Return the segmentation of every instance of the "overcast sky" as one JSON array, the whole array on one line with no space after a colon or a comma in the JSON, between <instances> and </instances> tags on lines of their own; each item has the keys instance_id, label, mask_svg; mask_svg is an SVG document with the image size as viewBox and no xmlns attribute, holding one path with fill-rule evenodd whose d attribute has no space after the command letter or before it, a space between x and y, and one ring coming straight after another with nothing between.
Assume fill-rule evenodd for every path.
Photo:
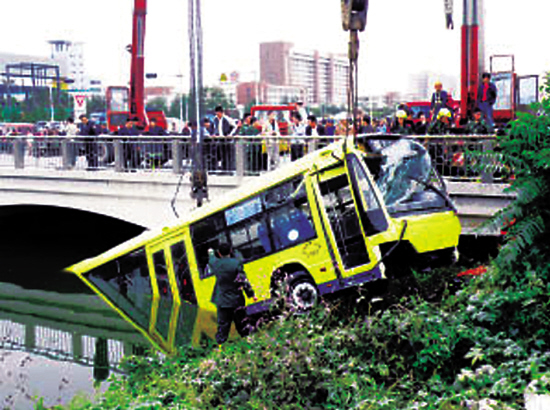
<instances>
[{"instance_id":1,"label":"overcast sky","mask_svg":"<svg viewBox=\"0 0 550 410\"><path fill-rule=\"evenodd\" d=\"M340 0L203 0L204 62L206 84L212 84L224 72L238 71L251 78L259 69L259 42L279 40L294 42L299 48L346 53L348 35L341 30ZM426 70L460 76L460 46L461 0L455 0L455 31L446 30L442 0L370 0L367 30L361 34L360 69L361 94L376 94L388 91L405 91L411 73ZM91 77L100 78L107 85L127 82L129 75L129 56L124 47L131 42L131 16L134 0L0 0L4 17L0 26L1 52L48 55L49 51L46 41L52 39L66 39L85 42L86 67ZM550 0L485 0L486 55L501 53L514 53L516 57L516 71L520 74L538 74L550 69L550 54L547 43L550 38ZM171 81L169 77L188 70L187 0L148 0L148 14L146 40L146 72L155 72Z\"/></svg>"}]
</instances>

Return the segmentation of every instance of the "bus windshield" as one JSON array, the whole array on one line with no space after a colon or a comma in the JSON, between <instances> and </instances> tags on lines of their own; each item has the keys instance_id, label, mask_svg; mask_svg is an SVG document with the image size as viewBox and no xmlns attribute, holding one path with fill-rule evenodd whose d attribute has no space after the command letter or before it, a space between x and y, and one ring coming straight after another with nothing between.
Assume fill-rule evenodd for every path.
<instances>
[{"instance_id":1,"label":"bus windshield","mask_svg":"<svg viewBox=\"0 0 550 410\"><path fill-rule=\"evenodd\" d=\"M410 139L371 139L366 142L365 148L367 152L366 162L374 176L388 209L390 215L413 213L435 208L447 208L448 204L445 186L433 168L429 152L419 143Z\"/></svg>"}]
</instances>

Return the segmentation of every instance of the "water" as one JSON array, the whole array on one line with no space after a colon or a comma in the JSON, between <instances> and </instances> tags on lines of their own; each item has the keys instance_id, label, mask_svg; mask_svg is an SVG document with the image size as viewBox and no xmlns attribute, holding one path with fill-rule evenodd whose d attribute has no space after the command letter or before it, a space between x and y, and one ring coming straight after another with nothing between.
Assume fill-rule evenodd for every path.
<instances>
[{"instance_id":1,"label":"water","mask_svg":"<svg viewBox=\"0 0 550 410\"><path fill-rule=\"evenodd\" d=\"M142 232L143 228L110 218L71 209L28 206L0 206L0 331L0 409L32 410L36 400L42 396L47 407L59 404L67 404L75 394L93 395L106 389L108 376L114 373L124 355L135 352L135 344L149 345L144 338L74 275L61 272L63 268L87 257L98 254Z\"/></svg>"},{"instance_id":2,"label":"water","mask_svg":"<svg viewBox=\"0 0 550 410\"><path fill-rule=\"evenodd\" d=\"M107 379L117 368L124 355L135 351L137 342L147 343L141 334L121 318L106 304L75 277L65 273L49 273L47 284L42 285L36 280L16 276L10 280L4 275L0 280L0 409L32 409L37 398L42 397L45 405L66 404L77 394L93 395L106 389L108 384ZM52 285L63 283L57 291Z\"/></svg>"}]
</instances>

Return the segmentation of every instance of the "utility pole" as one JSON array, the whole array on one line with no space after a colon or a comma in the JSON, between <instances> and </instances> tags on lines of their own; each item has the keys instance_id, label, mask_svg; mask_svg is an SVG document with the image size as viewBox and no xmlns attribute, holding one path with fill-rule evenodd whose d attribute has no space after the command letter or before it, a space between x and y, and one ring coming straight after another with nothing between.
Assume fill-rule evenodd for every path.
<instances>
[{"instance_id":1,"label":"utility pole","mask_svg":"<svg viewBox=\"0 0 550 410\"><path fill-rule=\"evenodd\" d=\"M192 120L196 125L192 131L193 149L193 163L191 180L192 184L191 197L195 199L198 207L202 206L204 200L208 198L207 183L207 175L204 162L203 150L204 138L204 130L201 123L204 111L204 104L202 60L202 38L201 15L201 0L189 0L188 3L190 58L190 93L188 105L191 105L190 113L192 116Z\"/></svg>"},{"instance_id":2,"label":"utility pole","mask_svg":"<svg viewBox=\"0 0 550 410\"><path fill-rule=\"evenodd\" d=\"M348 48L348 56L350 64L349 71L348 109L349 113L349 117L353 119L353 134L355 139L357 132L357 123L356 119L358 103L358 66L359 42L358 31L365 31L366 25L369 0L341 0L342 18L342 24L344 31L350 31L350 38Z\"/></svg>"}]
</instances>

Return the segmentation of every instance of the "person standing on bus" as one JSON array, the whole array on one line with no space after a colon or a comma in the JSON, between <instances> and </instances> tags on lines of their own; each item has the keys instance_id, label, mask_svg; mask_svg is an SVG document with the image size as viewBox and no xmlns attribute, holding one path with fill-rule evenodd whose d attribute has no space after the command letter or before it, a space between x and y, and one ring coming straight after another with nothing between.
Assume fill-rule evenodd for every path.
<instances>
[{"instance_id":1,"label":"person standing on bus","mask_svg":"<svg viewBox=\"0 0 550 410\"><path fill-rule=\"evenodd\" d=\"M497 89L494 83L491 82L491 75L488 73L482 73L482 82L479 86L477 97L477 107L480 109L484 116L485 120L489 126L491 132L494 128L493 107L497 98Z\"/></svg>"},{"instance_id":2,"label":"person standing on bus","mask_svg":"<svg viewBox=\"0 0 550 410\"><path fill-rule=\"evenodd\" d=\"M216 278L212 300L217 308L217 320L218 326L216 336L216 343L223 344L228 338L232 322L234 322L237 330L241 337L244 337L251 333L251 328L247 321L247 316L245 308L245 301L243 293L243 282L241 278L245 277L241 260L232 256L230 246L224 242L218 249L218 256L215 255L213 250L209 248L209 268ZM248 287L247 294L251 297L255 297L252 289Z\"/></svg>"}]
</instances>

